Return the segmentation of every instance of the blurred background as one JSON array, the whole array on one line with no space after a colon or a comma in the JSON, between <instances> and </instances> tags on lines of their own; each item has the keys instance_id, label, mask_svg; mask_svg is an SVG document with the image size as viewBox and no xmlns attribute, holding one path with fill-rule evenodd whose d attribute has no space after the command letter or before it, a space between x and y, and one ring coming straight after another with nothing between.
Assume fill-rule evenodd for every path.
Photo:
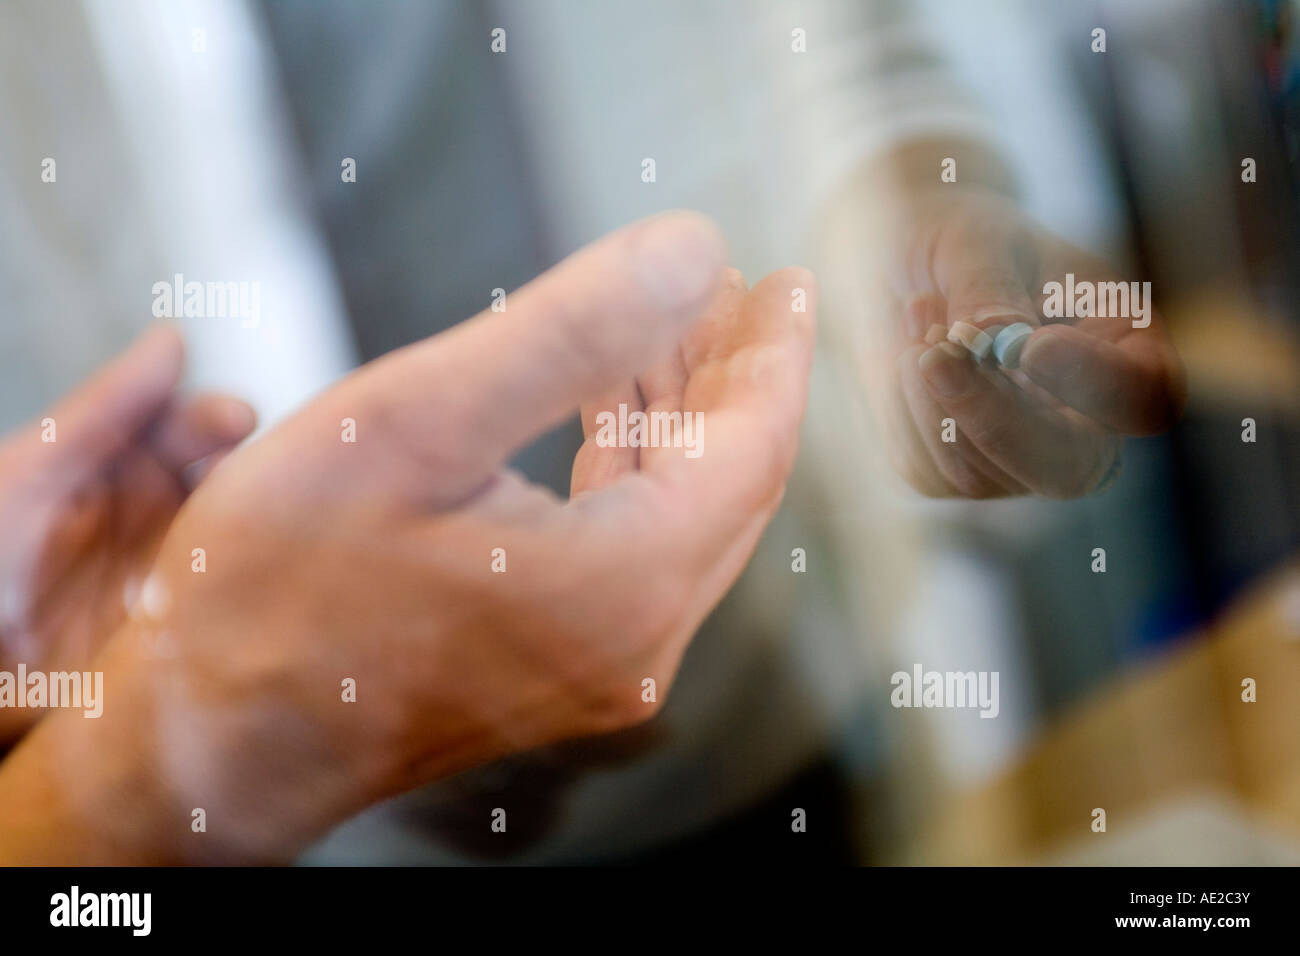
<instances>
[{"instance_id":1,"label":"blurred background","mask_svg":"<svg viewBox=\"0 0 1300 956\"><path fill-rule=\"evenodd\" d=\"M16 0L0 6L0 427L28 421L150 323L156 281L258 281L263 295L256 325L215 317L184 319L194 387L231 389L257 404L265 428L354 365L466 319L588 241L639 216L684 205L715 217L749 281L795 260L815 265L829 289L879 241L880 206L849 187L874 156L907 138L950 134L989 145L1014 172L1019 199L1043 226L1150 282L1189 372L1190 404L1183 422L1164 436L1125 442L1123 477L1106 494L1078 501L925 501L891 476L841 343L853 333L856 310L828 294L800 465L784 505L745 576L699 633L661 717L637 731L521 755L393 801L343 825L303 863L673 863L703 861L910 863L1300 863L1300 293L1298 4L1265 0L1114 3L993 0L726 2L211 0L92 2ZM1000 713L891 707L891 673L924 669L1000 673ZM580 436L576 421L520 454L519 467L563 494ZM818 234L828 205L861 220L862 246L826 255ZM510 807L510 834L491 834L483 823L495 806ZM806 550L807 572L791 572L792 548ZM1106 833L1092 831L1094 808L1107 810ZM793 810L806 810L807 832L791 831ZM1106 572L1092 571L1094 548L1106 549ZM1242 701L1243 679L1256 681L1257 700ZM1093 52L1094 29L1106 30L1106 52Z\"/></svg>"}]
</instances>

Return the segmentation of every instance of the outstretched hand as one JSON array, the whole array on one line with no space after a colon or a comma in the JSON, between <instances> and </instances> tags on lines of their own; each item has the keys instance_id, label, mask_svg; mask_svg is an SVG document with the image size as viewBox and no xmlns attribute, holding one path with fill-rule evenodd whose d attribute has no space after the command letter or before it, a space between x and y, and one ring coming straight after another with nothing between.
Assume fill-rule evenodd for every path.
<instances>
[{"instance_id":1,"label":"outstretched hand","mask_svg":"<svg viewBox=\"0 0 1300 956\"><path fill-rule=\"evenodd\" d=\"M506 299L508 305L371 363L217 466L166 534L151 576L152 601L101 655L107 698L101 720L52 719L37 727L6 765L6 786L21 794L23 778L47 781L74 760L83 784L57 835L41 819L27 824L51 843L10 844L10 857L152 859L191 854L210 859L284 858L367 804L508 752L629 726L652 716L665 697L691 635L737 577L778 503L795 455L813 347L813 277L801 269L776 273L750 291L725 266L724 242L708 220L679 212L636 224L591 245ZM512 453L583 404L589 438L575 461L573 499L564 501L503 467ZM603 447L590 427L612 397L643 408L702 415L698 457L679 447ZM187 814L196 805L223 824L194 842ZM0 813L27 813L28 797L1 801ZM805 289L810 312L791 310L795 287ZM192 573L190 554L205 548L206 572ZM97 774L95 753L114 754L114 765ZM105 814L109 805L133 807L128 814ZM94 818L94 829L67 822Z\"/></svg>"},{"instance_id":2,"label":"outstretched hand","mask_svg":"<svg viewBox=\"0 0 1300 956\"><path fill-rule=\"evenodd\" d=\"M896 468L915 488L928 496L981 498L1025 494L1064 498L1088 494L1114 474L1121 436L1158 434L1176 420L1186 399L1182 368L1159 314L1148 312L1149 325L1137 329L1129 317L1046 318L1043 307L1046 282L1106 282L1118 278L1097 259L1036 227L1012 202L995 194L938 189L931 200L917 205L889 263L887 316L866 358L865 380L884 424ZM959 322L982 331L1024 323L1033 328L1008 368L991 353L981 361L960 344L942 342ZM955 434L944 435L945 418L955 424Z\"/></svg>"}]
</instances>

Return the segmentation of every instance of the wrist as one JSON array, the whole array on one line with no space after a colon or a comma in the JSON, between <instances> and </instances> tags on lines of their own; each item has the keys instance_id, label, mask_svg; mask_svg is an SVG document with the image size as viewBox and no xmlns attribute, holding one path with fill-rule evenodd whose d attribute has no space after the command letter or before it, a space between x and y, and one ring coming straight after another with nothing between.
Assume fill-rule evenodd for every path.
<instances>
[{"instance_id":1,"label":"wrist","mask_svg":"<svg viewBox=\"0 0 1300 956\"><path fill-rule=\"evenodd\" d=\"M183 862L173 846L159 838L179 815L141 742L146 727L130 706L115 707L100 718L85 718L80 711L58 711L46 715L0 765L0 863L11 865L103 865Z\"/></svg>"},{"instance_id":2,"label":"wrist","mask_svg":"<svg viewBox=\"0 0 1300 956\"><path fill-rule=\"evenodd\" d=\"M267 765L268 744L286 733L284 726L272 726L258 708L211 700L201 679L195 680L149 628L133 622L120 629L91 667L104 673L102 714L88 720L78 709L49 712L0 766L0 863L100 865L185 864L286 861L343 814L341 800L323 774Z\"/></svg>"},{"instance_id":3,"label":"wrist","mask_svg":"<svg viewBox=\"0 0 1300 956\"><path fill-rule=\"evenodd\" d=\"M904 143L887 153L866 175L879 177L887 192L903 200L969 193L997 194L1005 198L1015 198L1018 190L1015 178L1000 155L987 145L976 141L958 141L942 139L923 139Z\"/></svg>"}]
</instances>

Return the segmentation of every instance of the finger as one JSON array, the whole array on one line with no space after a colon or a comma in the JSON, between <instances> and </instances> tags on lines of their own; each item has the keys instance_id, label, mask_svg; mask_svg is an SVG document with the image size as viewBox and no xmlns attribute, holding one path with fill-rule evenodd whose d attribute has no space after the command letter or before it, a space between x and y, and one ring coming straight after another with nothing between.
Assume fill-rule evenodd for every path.
<instances>
[{"instance_id":1,"label":"finger","mask_svg":"<svg viewBox=\"0 0 1300 956\"><path fill-rule=\"evenodd\" d=\"M1115 320L1091 320L1090 326L1049 325L1031 334L1021 354L1020 368L1030 380L1076 410L1107 427L1128 435L1149 435L1161 433L1177 420L1186 402L1185 378L1176 352L1157 326L1123 331L1117 341L1109 341L1093 333L1091 324L1104 321L1110 330L1119 329Z\"/></svg>"},{"instance_id":2,"label":"finger","mask_svg":"<svg viewBox=\"0 0 1300 956\"><path fill-rule=\"evenodd\" d=\"M893 469L915 490L929 497L951 497L959 494L943 478L936 468L928 450L917 429L902 389L898 360L902 350L915 343L906 337L926 320L936 320L924 333L928 337L933 329L943 332L935 341L942 341L946 334L946 302L937 294L915 297L908 305L893 301L882 317L883 323L899 331L892 339L866 351L860 358L862 368L861 381L868 394L868 406ZM909 312L919 320L909 328Z\"/></svg>"},{"instance_id":3,"label":"finger","mask_svg":"<svg viewBox=\"0 0 1300 956\"><path fill-rule=\"evenodd\" d=\"M648 367L637 376L637 384L646 409L680 410L690 371L706 360L716 344L729 340L729 331L738 320L740 306L748 290L743 274L733 266L723 270L720 283L709 303L688 330L679 347L663 360Z\"/></svg>"},{"instance_id":4,"label":"finger","mask_svg":"<svg viewBox=\"0 0 1300 956\"><path fill-rule=\"evenodd\" d=\"M921 357L919 364L921 376L936 403L957 422L963 438L1005 475L1008 489L1020 493L1029 490L1053 498L1074 498L1094 489L1119 452L1115 437L1063 410L1042 407L997 373L977 366L968 356L954 355L957 349L938 345Z\"/></svg>"},{"instance_id":5,"label":"finger","mask_svg":"<svg viewBox=\"0 0 1300 956\"><path fill-rule=\"evenodd\" d=\"M958 346L948 342L929 347L920 345L910 347L899 356L897 364L902 391L916 429L943 481L962 497L982 499L1022 493L1024 489L978 449L964 432L964 423L937 398L928 377L948 370L931 366L940 358L956 367L955 375L973 372L973 363ZM944 434L949 427L953 429L951 436ZM945 419L952 419L952 426L947 425Z\"/></svg>"},{"instance_id":6,"label":"finger","mask_svg":"<svg viewBox=\"0 0 1300 956\"><path fill-rule=\"evenodd\" d=\"M889 461L896 473L916 491L928 497L954 497L959 493L948 484L936 467L919 432L903 391L899 370L899 356L905 350L921 341L944 341L947 334L947 302L940 294L927 292L901 299L891 294L884 295L878 323L871 323L883 330L865 350L859 359L862 369L861 381L868 395L868 404Z\"/></svg>"},{"instance_id":7,"label":"finger","mask_svg":"<svg viewBox=\"0 0 1300 956\"><path fill-rule=\"evenodd\" d=\"M740 575L780 500L795 455L811 366L816 293L815 280L805 269L787 269L760 282L731 319L711 313L714 328L728 330L726 342L695 342L685 361L692 367L683 399L684 413L700 412L704 421L699 457L687 458L683 449L642 448L642 469L602 492L576 501L571 511L584 528L596 530L581 537L592 558L607 564L632 549L641 567L670 569L656 577L657 603L677 609L676 619L690 626L668 637L661 649L663 666L671 669L696 624ZM791 312L791 291L803 288L809 311Z\"/></svg>"},{"instance_id":8,"label":"finger","mask_svg":"<svg viewBox=\"0 0 1300 956\"><path fill-rule=\"evenodd\" d=\"M357 376L345 396L374 414L399 445L440 464L452 460L464 486L474 485L538 433L563 421L585 399L602 394L669 353L718 287L725 260L725 245L715 224L696 213L674 212L636 223L588 246L510 296L504 313L485 312L441 335L390 354Z\"/></svg>"},{"instance_id":9,"label":"finger","mask_svg":"<svg viewBox=\"0 0 1300 956\"><path fill-rule=\"evenodd\" d=\"M718 580L735 580L757 541L759 535L778 505L794 461L807 394L815 328L816 280L806 269L792 268L769 275L744 297L731 322L715 315L717 327L727 329L727 338L704 351L696 341L693 355L708 355L691 370L683 398L683 418L694 416L695 448L643 448L642 471L651 478L652 495L669 504L668 513L651 505L647 510L660 515L655 531L664 556L686 554L694 559L694 571ZM807 311L793 312L794 290L802 290Z\"/></svg>"},{"instance_id":10,"label":"finger","mask_svg":"<svg viewBox=\"0 0 1300 956\"><path fill-rule=\"evenodd\" d=\"M895 470L913 489L926 496L938 498L959 496L959 492L949 484L935 465L929 450L919 431L903 391L897 359L878 364L873 374L884 380L884 386L877 391L872 406L885 437L887 454Z\"/></svg>"},{"instance_id":11,"label":"finger","mask_svg":"<svg viewBox=\"0 0 1300 956\"><path fill-rule=\"evenodd\" d=\"M134 440L148 424L168 406L178 382L183 365L183 343L177 330L171 325L159 325L142 335L132 346L59 403L48 415L55 423L55 440L50 446L52 454L50 480L63 488L74 487L107 463Z\"/></svg>"},{"instance_id":12,"label":"finger","mask_svg":"<svg viewBox=\"0 0 1300 956\"><path fill-rule=\"evenodd\" d=\"M173 406L149 431L149 445L160 462L172 473L178 475L188 466L216 452L232 448L252 432L256 424L256 413L247 403L228 395L208 394L185 400Z\"/></svg>"},{"instance_id":13,"label":"finger","mask_svg":"<svg viewBox=\"0 0 1300 956\"><path fill-rule=\"evenodd\" d=\"M575 456L571 478L570 497L601 490L622 476L637 470L639 459L639 447L607 441L609 423L604 416L610 416L616 430L620 414L626 417L634 411L644 411L642 397L634 380L627 380L594 401L584 404L581 408L581 419L585 439ZM602 434L602 425L607 430Z\"/></svg>"},{"instance_id":14,"label":"finger","mask_svg":"<svg viewBox=\"0 0 1300 956\"><path fill-rule=\"evenodd\" d=\"M121 593L128 577L153 553L183 496L174 479L157 461L146 455L127 455L115 461L105 472L105 480L87 483L61 507L59 519L49 527L50 536L32 576L30 619L46 621L53 628L58 617L107 613L108 617L75 630L84 632L88 640L111 633L120 621L124 605L113 603L105 607L79 593L85 587L100 593ZM102 547L107 536L115 543L110 554ZM75 651L73 647L61 647L61 652ZM89 659L88 645L81 660Z\"/></svg>"},{"instance_id":15,"label":"finger","mask_svg":"<svg viewBox=\"0 0 1300 956\"><path fill-rule=\"evenodd\" d=\"M985 239L963 232L942 240L934 255L935 282L948 302L948 326L964 322L981 329L997 325L1002 326L1023 322L1036 326L1042 323L1027 289L1028 272L1020 265L1023 254L1014 240L994 235Z\"/></svg>"},{"instance_id":16,"label":"finger","mask_svg":"<svg viewBox=\"0 0 1300 956\"><path fill-rule=\"evenodd\" d=\"M729 268L724 270L721 283L708 306L686 334L681 344L681 353L688 375L715 355L732 346L737 325L741 320L741 306L749 290L743 275L738 269Z\"/></svg>"},{"instance_id":17,"label":"finger","mask_svg":"<svg viewBox=\"0 0 1300 956\"><path fill-rule=\"evenodd\" d=\"M122 558L124 552L143 544L152 537L163 533L183 496L174 476L159 462L145 455L128 455L114 465L113 472L115 501L111 512L112 532L119 544L118 558Z\"/></svg>"},{"instance_id":18,"label":"finger","mask_svg":"<svg viewBox=\"0 0 1300 956\"><path fill-rule=\"evenodd\" d=\"M679 346L661 361L648 368L637 377L637 384L647 412L654 411L680 411L688 375L682 350Z\"/></svg>"},{"instance_id":19,"label":"finger","mask_svg":"<svg viewBox=\"0 0 1300 956\"><path fill-rule=\"evenodd\" d=\"M661 415L680 414L687 373L680 345L664 359L641 373L635 381L623 383L610 393L593 403L584 404L581 408L585 442L575 457L571 495L598 490L639 467L640 446L608 440L617 436L620 422L626 422L634 412L643 413L655 420Z\"/></svg>"},{"instance_id":20,"label":"finger","mask_svg":"<svg viewBox=\"0 0 1300 956\"><path fill-rule=\"evenodd\" d=\"M902 307L902 333L899 344L905 346L921 341L934 325L946 325L948 320L948 303L941 295L930 293L915 296Z\"/></svg>"},{"instance_id":21,"label":"finger","mask_svg":"<svg viewBox=\"0 0 1300 956\"><path fill-rule=\"evenodd\" d=\"M609 394L582 407L582 419L586 440L575 457L571 496L601 489L625 475L636 471L639 467L641 448L639 444L620 440L627 423L643 413L652 421L675 412L680 417L682 392L685 385L686 373L680 346L667 358L642 374L634 381L624 383Z\"/></svg>"}]
</instances>

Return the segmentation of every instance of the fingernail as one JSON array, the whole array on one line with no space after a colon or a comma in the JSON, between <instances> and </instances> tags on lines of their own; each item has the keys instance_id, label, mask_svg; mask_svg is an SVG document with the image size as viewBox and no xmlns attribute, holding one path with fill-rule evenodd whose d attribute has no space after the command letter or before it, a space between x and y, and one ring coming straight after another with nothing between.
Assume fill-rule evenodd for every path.
<instances>
[{"instance_id":1,"label":"fingernail","mask_svg":"<svg viewBox=\"0 0 1300 956\"><path fill-rule=\"evenodd\" d=\"M699 304L719 284L726 259L726 246L719 228L707 217L691 212L666 213L647 222L634 242L631 252L633 271L647 292L662 309L674 311Z\"/></svg>"},{"instance_id":2,"label":"fingernail","mask_svg":"<svg viewBox=\"0 0 1300 956\"><path fill-rule=\"evenodd\" d=\"M946 340L947 330L943 325L935 324L929 327L925 334L923 341L929 345L936 345Z\"/></svg>"},{"instance_id":3,"label":"fingernail","mask_svg":"<svg viewBox=\"0 0 1300 956\"><path fill-rule=\"evenodd\" d=\"M974 373L973 364L966 359L968 354L962 347L950 342L945 342L934 346L921 355L919 361L920 372L928 384L943 398L957 398L970 388L973 380Z\"/></svg>"}]
</instances>

